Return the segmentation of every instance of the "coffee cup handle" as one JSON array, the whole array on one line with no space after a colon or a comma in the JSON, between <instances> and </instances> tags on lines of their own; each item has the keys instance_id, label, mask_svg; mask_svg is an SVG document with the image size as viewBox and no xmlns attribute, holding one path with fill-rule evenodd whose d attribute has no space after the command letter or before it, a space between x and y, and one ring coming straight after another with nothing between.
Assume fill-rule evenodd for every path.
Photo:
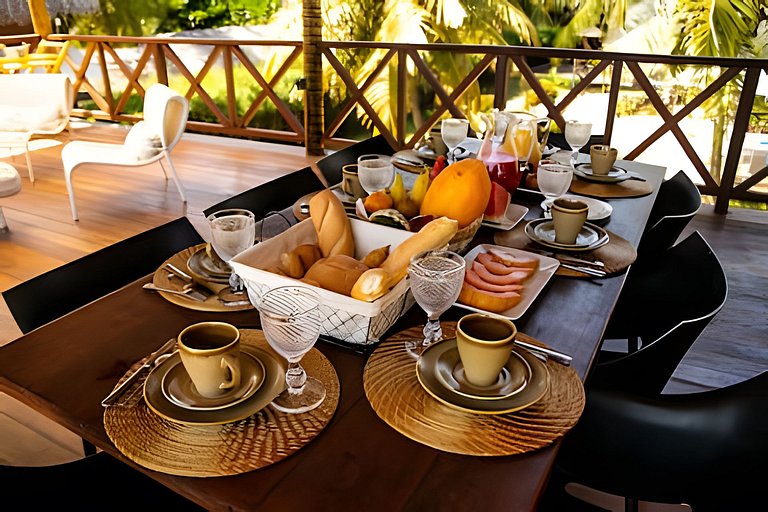
<instances>
[{"instance_id":1,"label":"coffee cup handle","mask_svg":"<svg viewBox=\"0 0 768 512\"><path fill-rule=\"evenodd\" d=\"M233 362L231 357L226 356L221 358L221 368L228 368L230 376L229 380L220 384L218 389L230 389L234 387L239 383L240 379L240 367L237 360Z\"/></svg>"}]
</instances>

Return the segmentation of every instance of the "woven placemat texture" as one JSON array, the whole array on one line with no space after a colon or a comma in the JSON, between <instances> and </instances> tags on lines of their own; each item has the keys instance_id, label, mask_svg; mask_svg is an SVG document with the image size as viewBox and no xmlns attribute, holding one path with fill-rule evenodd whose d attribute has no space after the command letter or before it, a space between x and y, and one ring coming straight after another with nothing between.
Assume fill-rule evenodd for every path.
<instances>
[{"instance_id":1,"label":"woven placemat texture","mask_svg":"<svg viewBox=\"0 0 768 512\"><path fill-rule=\"evenodd\" d=\"M300 362L309 375L318 379L325 385L327 394L323 403L312 411L300 414L288 414L277 411L268 406L244 420L223 425L209 426L197 426L174 423L155 415L142 400L134 407L108 407L104 415L105 430L117 449L134 462L149 469L174 475L194 477L211 477L239 474L270 465L291 455L313 440L330 421L338 405L340 388L337 374L328 359L313 347ZM266 350L279 357L270 349L260 330L241 330L241 342Z\"/></svg>"},{"instance_id":2,"label":"woven placemat texture","mask_svg":"<svg viewBox=\"0 0 768 512\"><path fill-rule=\"evenodd\" d=\"M436 400L421 387L416 374L416 362L405 350L404 341L422 338L422 327L418 326L397 333L379 345L369 359L364 370L364 385L366 396L379 417L397 431L415 441L442 451L460 454L484 456L501 456L525 453L550 445L575 425L584 409L585 395L581 380L573 369L551 362L546 365L550 375L550 387L541 400L527 408L516 412L498 415L474 414L454 409ZM443 333L449 338L454 336L456 322L443 322ZM518 333L520 340L539 343L526 335Z\"/></svg>"},{"instance_id":3,"label":"woven placemat texture","mask_svg":"<svg viewBox=\"0 0 768 512\"><path fill-rule=\"evenodd\" d=\"M610 275L622 272L635 262L637 255L636 248L624 238L606 229L609 235L609 242L605 245L594 250L570 253L575 257L591 261L602 261L604 265L604 270ZM530 239L525 233L526 222L521 222L510 230L497 232L494 236L494 243L501 246L505 246L523 250L562 252L551 248L540 245ZM556 275L592 279L596 277L561 267L556 270Z\"/></svg>"},{"instance_id":4,"label":"woven placemat texture","mask_svg":"<svg viewBox=\"0 0 768 512\"><path fill-rule=\"evenodd\" d=\"M618 183L610 184L590 182L585 180L580 179L575 175L569 190L573 193L590 197L610 199L611 198L618 198L639 197L647 195L653 192L653 188L650 183L632 179L626 180Z\"/></svg>"}]
</instances>

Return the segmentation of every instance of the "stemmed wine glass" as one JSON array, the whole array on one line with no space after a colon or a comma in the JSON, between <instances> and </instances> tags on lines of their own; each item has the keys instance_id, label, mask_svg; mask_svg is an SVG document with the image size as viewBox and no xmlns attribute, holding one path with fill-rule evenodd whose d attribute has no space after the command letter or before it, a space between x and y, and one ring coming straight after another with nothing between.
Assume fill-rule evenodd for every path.
<instances>
[{"instance_id":1,"label":"stemmed wine glass","mask_svg":"<svg viewBox=\"0 0 768 512\"><path fill-rule=\"evenodd\" d=\"M367 154L359 157L357 170L358 178L362 187L369 195L379 190L385 189L391 186L394 181L395 175L395 171L391 161L391 157L385 155L371 154Z\"/></svg>"},{"instance_id":2,"label":"stemmed wine glass","mask_svg":"<svg viewBox=\"0 0 768 512\"><path fill-rule=\"evenodd\" d=\"M448 149L448 161L452 163L454 160L453 156L456 148L467 138L469 125L468 121L465 119L453 118L444 119L441 124L441 136Z\"/></svg>"},{"instance_id":3,"label":"stemmed wine glass","mask_svg":"<svg viewBox=\"0 0 768 512\"><path fill-rule=\"evenodd\" d=\"M239 277L233 272L229 262L238 254L253 246L255 242L255 216L251 211L243 209L225 209L210 214L207 218L211 236L211 244L217 256L222 259L230 272L230 286L233 291L242 290L242 284Z\"/></svg>"},{"instance_id":4,"label":"stemmed wine glass","mask_svg":"<svg viewBox=\"0 0 768 512\"><path fill-rule=\"evenodd\" d=\"M589 122L584 122L576 120L570 120L566 122L565 133L565 137L573 152L571 158L571 164L576 165L578 153L582 147L588 143L591 134L592 124Z\"/></svg>"},{"instance_id":5,"label":"stemmed wine glass","mask_svg":"<svg viewBox=\"0 0 768 512\"><path fill-rule=\"evenodd\" d=\"M544 202L547 211L553 201L567 192L572 180L573 174L573 169L570 165L566 165L550 160L544 160L539 163L537 174L537 181L539 189L546 198Z\"/></svg>"},{"instance_id":6,"label":"stemmed wine glass","mask_svg":"<svg viewBox=\"0 0 768 512\"><path fill-rule=\"evenodd\" d=\"M259 311L262 329L269 345L289 363L285 378L288 388L272 401L272 406L277 410L288 413L303 413L314 409L322 403L326 395L325 387L318 379L308 376L300 363L301 359L315 344L320 334L321 320L319 295L311 289L301 286L285 286L272 289L264 293L257 302L256 306Z\"/></svg>"},{"instance_id":7,"label":"stemmed wine glass","mask_svg":"<svg viewBox=\"0 0 768 512\"><path fill-rule=\"evenodd\" d=\"M433 343L442 339L442 331L438 317L449 308L457 299L461 290L465 272L465 260L459 255L453 252L445 250L431 250L421 252L413 256L408 267L408 274L410 281L410 288L417 302L427 314L428 320L423 330L424 340L406 341L406 349L413 357L419 357L423 351Z\"/></svg>"}]
</instances>

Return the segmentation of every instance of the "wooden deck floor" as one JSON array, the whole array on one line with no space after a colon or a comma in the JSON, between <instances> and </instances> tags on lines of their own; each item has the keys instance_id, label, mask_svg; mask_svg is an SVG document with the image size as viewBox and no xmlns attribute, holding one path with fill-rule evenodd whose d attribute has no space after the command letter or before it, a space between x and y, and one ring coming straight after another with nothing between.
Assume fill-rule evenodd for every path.
<instances>
[{"instance_id":1,"label":"wooden deck floor","mask_svg":"<svg viewBox=\"0 0 768 512\"><path fill-rule=\"evenodd\" d=\"M17 195L0 199L11 231L0 235L0 291L93 251L182 215L187 215L201 233L206 233L202 210L232 195L310 164L315 158L304 156L304 148L200 135L186 134L173 153L174 161L188 194L188 205L182 204L173 184L165 182L159 165L127 169L103 167L78 170L73 179L81 221L72 221L60 159L61 143L69 140L65 134L55 145L47 141L34 141L32 158L36 179L34 185L27 180L23 156L10 157L0 147L0 160L15 165L23 176L23 190ZM768 369L768 243L768 213L736 210L724 217L714 214L707 205L692 222L686 233L698 229L710 243L726 268L730 290L725 308L710 325L681 364L667 390L687 392L730 384ZM0 463L49 463L75 457L80 449L80 439L0 394ZM121 141L126 129L111 125L75 127L75 137L82 140ZM4 303L0 299L0 345L9 342L21 335Z\"/></svg>"}]
</instances>

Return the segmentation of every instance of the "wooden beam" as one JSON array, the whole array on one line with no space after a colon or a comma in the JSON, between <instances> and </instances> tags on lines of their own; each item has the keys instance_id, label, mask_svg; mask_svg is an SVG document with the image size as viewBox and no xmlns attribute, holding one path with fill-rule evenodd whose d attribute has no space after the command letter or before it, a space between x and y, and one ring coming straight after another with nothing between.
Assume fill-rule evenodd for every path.
<instances>
[{"instance_id":1,"label":"wooden beam","mask_svg":"<svg viewBox=\"0 0 768 512\"><path fill-rule=\"evenodd\" d=\"M28 0L28 5L34 30L38 34L44 39L52 33L52 26L50 17L46 5L45 0Z\"/></svg>"}]
</instances>

